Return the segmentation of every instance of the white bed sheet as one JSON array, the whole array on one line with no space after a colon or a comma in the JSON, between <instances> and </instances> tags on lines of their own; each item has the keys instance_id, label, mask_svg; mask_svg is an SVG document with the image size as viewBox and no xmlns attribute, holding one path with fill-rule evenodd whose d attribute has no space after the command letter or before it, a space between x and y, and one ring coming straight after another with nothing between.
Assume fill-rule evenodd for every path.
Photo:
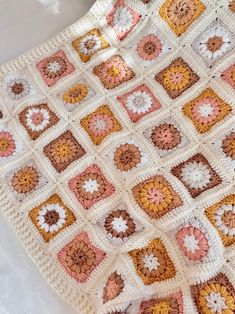
<instances>
[{"instance_id":1,"label":"white bed sheet","mask_svg":"<svg viewBox=\"0 0 235 314\"><path fill-rule=\"evenodd\" d=\"M7 220L0 211L0 310L0 314L76 314L75 310L65 302L51 289L34 264L27 255L24 250ZM0 0L0 64L7 62L48 39L84 15L96 0Z\"/></svg>"}]
</instances>

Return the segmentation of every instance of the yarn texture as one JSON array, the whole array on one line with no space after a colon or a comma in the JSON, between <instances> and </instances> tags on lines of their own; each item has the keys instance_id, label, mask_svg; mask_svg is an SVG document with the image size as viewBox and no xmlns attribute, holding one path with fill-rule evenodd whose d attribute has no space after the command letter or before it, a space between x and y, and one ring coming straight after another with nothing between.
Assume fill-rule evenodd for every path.
<instances>
[{"instance_id":1,"label":"yarn texture","mask_svg":"<svg viewBox=\"0 0 235 314\"><path fill-rule=\"evenodd\" d=\"M50 40L0 67L0 207L11 222L24 247L50 285L81 314L233 314L235 310L235 170L235 120L234 116L235 96L235 0L97 0L88 13L81 19Z\"/></svg>"}]
</instances>

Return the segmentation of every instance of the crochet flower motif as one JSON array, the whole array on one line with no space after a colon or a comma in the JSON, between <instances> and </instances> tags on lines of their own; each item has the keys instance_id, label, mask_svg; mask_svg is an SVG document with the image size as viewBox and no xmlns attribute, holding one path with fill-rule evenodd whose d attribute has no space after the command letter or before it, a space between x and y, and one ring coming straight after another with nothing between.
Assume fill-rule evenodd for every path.
<instances>
[{"instance_id":1,"label":"crochet flower motif","mask_svg":"<svg viewBox=\"0 0 235 314\"><path fill-rule=\"evenodd\" d=\"M16 151L16 141L14 135L9 132L4 130L0 130L0 161L4 160L2 159L6 159L9 157L13 156Z\"/></svg>"},{"instance_id":2,"label":"crochet flower motif","mask_svg":"<svg viewBox=\"0 0 235 314\"><path fill-rule=\"evenodd\" d=\"M160 16L165 20L177 36L182 35L188 28L202 13L205 9L204 4L199 0L165 0L159 11Z\"/></svg>"},{"instance_id":3,"label":"crochet flower motif","mask_svg":"<svg viewBox=\"0 0 235 314\"><path fill-rule=\"evenodd\" d=\"M57 96L67 110L70 112L74 111L74 110L82 108L86 101L91 99L95 94L95 92L91 86L84 80L80 80L75 83L71 85L61 92L58 93Z\"/></svg>"},{"instance_id":4,"label":"crochet flower motif","mask_svg":"<svg viewBox=\"0 0 235 314\"><path fill-rule=\"evenodd\" d=\"M222 149L224 154L233 161L235 161L235 132L231 132L225 136L222 141Z\"/></svg>"},{"instance_id":5,"label":"crochet flower motif","mask_svg":"<svg viewBox=\"0 0 235 314\"><path fill-rule=\"evenodd\" d=\"M96 110L82 119L81 122L82 127L85 129L93 143L97 145L101 144L104 139L108 136L110 136L113 132L117 132L122 130L122 127L112 112L107 105L102 105L104 106L101 106Z\"/></svg>"},{"instance_id":6,"label":"crochet flower motif","mask_svg":"<svg viewBox=\"0 0 235 314\"><path fill-rule=\"evenodd\" d=\"M71 87L66 91L63 94L63 100L66 104L71 105L71 107L76 105L83 101L87 96L88 94L88 88L85 84L79 83L77 83Z\"/></svg>"},{"instance_id":7,"label":"crochet flower motif","mask_svg":"<svg viewBox=\"0 0 235 314\"><path fill-rule=\"evenodd\" d=\"M96 165L91 165L81 173L74 178L69 181L69 187L76 197L78 201L82 204L85 209L90 209L91 205L92 206L99 201L104 199L114 193L115 189L113 185L107 181L102 173L100 168Z\"/></svg>"},{"instance_id":8,"label":"crochet flower motif","mask_svg":"<svg viewBox=\"0 0 235 314\"><path fill-rule=\"evenodd\" d=\"M63 171L73 162L84 156L86 152L85 151L82 146L78 143L76 139L73 135L71 131L66 131L58 137L45 146L43 150L45 155L48 157L54 167L58 172L62 172Z\"/></svg>"},{"instance_id":9,"label":"crochet flower motif","mask_svg":"<svg viewBox=\"0 0 235 314\"><path fill-rule=\"evenodd\" d=\"M69 210L67 206L65 206L59 195L55 194L50 197L44 202L38 206L32 209L29 213L29 217L37 229L40 234L47 243L52 239L59 233L66 228L74 223L76 219L74 215L71 210Z\"/></svg>"},{"instance_id":10,"label":"crochet flower motif","mask_svg":"<svg viewBox=\"0 0 235 314\"><path fill-rule=\"evenodd\" d=\"M27 106L19 115L19 120L26 130L28 134L32 140L36 140L40 135L51 127L53 127L59 120L55 113L51 110L47 104L38 104L40 105L35 105Z\"/></svg>"},{"instance_id":11,"label":"crochet flower motif","mask_svg":"<svg viewBox=\"0 0 235 314\"><path fill-rule=\"evenodd\" d=\"M182 205L182 201L180 197L173 189L169 183L165 180L163 176L154 176L142 182L137 185L131 190L135 200L144 211L152 218L157 219L162 217L169 212L174 209Z\"/></svg>"},{"instance_id":12,"label":"crochet flower motif","mask_svg":"<svg viewBox=\"0 0 235 314\"><path fill-rule=\"evenodd\" d=\"M126 172L135 168L141 163L142 159L142 153L140 148L134 144L132 143L125 143L117 147L114 153L114 163L116 167L118 170Z\"/></svg>"},{"instance_id":13,"label":"crochet flower motif","mask_svg":"<svg viewBox=\"0 0 235 314\"><path fill-rule=\"evenodd\" d=\"M181 140L181 135L179 130L172 124L164 123L153 128L151 135L151 139L154 145L155 146L159 149L164 150L170 150L176 147L180 144Z\"/></svg>"},{"instance_id":14,"label":"crochet flower motif","mask_svg":"<svg viewBox=\"0 0 235 314\"><path fill-rule=\"evenodd\" d=\"M184 148L190 143L188 136L184 132L178 122L174 118L170 117L162 120L158 122L154 122L143 131L143 134L147 139L154 147L157 153L161 158L165 158L167 156L171 155L172 153Z\"/></svg>"},{"instance_id":15,"label":"crochet flower motif","mask_svg":"<svg viewBox=\"0 0 235 314\"><path fill-rule=\"evenodd\" d=\"M183 305L182 294L183 293L179 292L162 298L151 298L150 300L144 301L140 304L140 313L143 314L183 314Z\"/></svg>"},{"instance_id":16,"label":"crochet flower motif","mask_svg":"<svg viewBox=\"0 0 235 314\"><path fill-rule=\"evenodd\" d=\"M126 109L129 116L132 122L136 122L143 117L148 114L160 108L161 106L160 104L152 92L145 84L139 86L133 90L121 96L116 97L125 109Z\"/></svg>"},{"instance_id":17,"label":"crochet flower motif","mask_svg":"<svg viewBox=\"0 0 235 314\"><path fill-rule=\"evenodd\" d=\"M161 40L157 35L153 34L150 33L150 34L145 35L139 42L137 46L137 53L139 57L143 60L148 61L152 61L156 59L162 52L163 46L163 44Z\"/></svg>"},{"instance_id":18,"label":"crochet flower motif","mask_svg":"<svg viewBox=\"0 0 235 314\"><path fill-rule=\"evenodd\" d=\"M112 237L112 238L124 240L128 238L135 233L136 229L136 225L133 219L130 215L125 209L121 206L109 213L105 218L104 227L108 235Z\"/></svg>"},{"instance_id":19,"label":"crochet flower motif","mask_svg":"<svg viewBox=\"0 0 235 314\"><path fill-rule=\"evenodd\" d=\"M205 234L198 228L192 225L188 225L178 230L176 237L177 242L181 251L189 260L194 261L201 261L207 254L209 247L207 238Z\"/></svg>"},{"instance_id":20,"label":"crochet flower motif","mask_svg":"<svg viewBox=\"0 0 235 314\"><path fill-rule=\"evenodd\" d=\"M215 277L212 278L206 282L191 287L191 292L194 299L199 312L203 314L215 313L226 314L233 314L235 309L235 303L234 299L235 295L235 291L232 284L230 283L228 279L224 274L220 273Z\"/></svg>"},{"instance_id":21,"label":"crochet flower motif","mask_svg":"<svg viewBox=\"0 0 235 314\"><path fill-rule=\"evenodd\" d=\"M231 112L232 108L226 103L210 88L209 88L204 91L196 98L184 105L182 109L184 114L191 120L199 133L204 133L208 131L216 124L222 120Z\"/></svg>"},{"instance_id":22,"label":"crochet flower motif","mask_svg":"<svg viewBox=\"0 0 235 314\"><path fill-rule=\"evenodd\" d=\"M235 63L233 64L226 69L221 75L222 79L227 83L235 90Z\"/></svg>"},{"instance_id":23,"label":"crochet flower motif","mask_svg":"<svg viewBox=\"0 0 235 314\"><path fill-rule=\"evenodd\" d=\"M194 49L199 52L199 53L208 64L211 65L220 58L227 52L232 48L233 42L232 36L227 28L219 21L216 21L206 29L196 40L193 44Z\"/></svg>"},{"instance_id":24,"label":"crochet flower motif","mask_svg":"<svg viewBox=\"0 0 235 314\"><path fill-rule=\"evenodd\" d=\"M179 96L186 90L196 83L199 79L199 77L193 71L187 63L181 58L177 58L167 67L160 72L155 76L156 81L160 83L166 91L169 96L173 99L174 99Z\"/></svg>"},{"instance_id":25,"label":"crochet flower motif","mask_svg":"<svg viewBox=\"0 0 235 314\"><path fill-rule=\"evenodd\" d=\"M36 64L36 66L40 73L42 77L42 78L48 87L50 87L57 83L58 81L64 77L65 77L70 74L75 70L74 66L70 63L65 54L63 50L61 50L57 52L46 58L45 58Z\"/></svg>"},{"instance_id":26,"label":"crochet flower motif","mask_svg":"<svg viewBox=\"0 0 235 314\"><path fill-rule=\"evenodd\" d=\"M141 16L140 14L130 7L126 5L124 0L117 0L111 11L108 15L106 19L107 19L107 23L114 29L119 40L123 40L131 31L138 22L140 20Z\"/></svg>"},{"instance_id":27,"label":"crochet flower motif","mask_svg":"<svg viewBox=\"0 0 235 314\"><path fill-rule=\"evenodd\" d=\"M103 302L104 304L111 300L112 300L118 297L122 292L124 288L124 281L120 275L115 271L116 272L111 273L109 277L103 290Z\"/></svg>"},{"instance_id":28,"label":"crochet flower motif","mask_svg":"<svg viewBox=\"0 0 235 314\"><path fill-rule=\"evenodd\" d=\"M137 273L140 277L145 285L149 285L155 282L158 282L173 278L175 277L176 273L175 267L168 254L164 245L160 239L155 239L150 242L150 244L141 249L134 250L128 253L131 257L135 267Z\"/></svg>"},{"instance_id":29,"label":"crochet flower motif","mask_svg":"<svg viewBox=\"0 0 235 314\"><path fill-rule=\"evenodd\" d=\"M8 96L13 100L16 101L18 101L29 95L30 91L30 85L28 81L24 78L17 78L15 79L10 79L8 83L7 84L7 88L6 86Z\"/></svg>"},{"instance_id":30,"label":"crochet flower motif","mask_svg":"<svg viewBox=\"0 0 235 314\"><path fill-rule=\"evenodd\" d=\"M30 160L25 163L10 171L5 175L6 181L11 191L17 200L21 201L20 202L24 200L24 198L30 195L36 191L37 191L46 184L47 184L47 181L33 160Z\"/></svg>"},{"instance_id":31,"label":"crochet flower motif","mask_svg":"<svg viewBox=\"0 0 235 314\"><path fill-rule=\"evenodd\" d=\"M101 34L101 33L99 29L93 29L84 35L78 38L72 42L72 46L76 51L80 58L83 62L87 62L98 52L109 47L108 43Z\"/></svg>"},{"instance_id":32,"label":"crochet flower motif","mask_svg":"<svg viewBox=\"0 0 235 314\"><path fill-rule=\"evenodd\" d=\"M16 171L12 177L11 182L12 188L18 193L22 194L26 194L31 192L36 189L39 183L39 173L37 169L35 167L31 166L24 166Z\"/></svg>"},{"instance_id":33,"label":"crochet flower motif","mask_svg":"<svg viewBox=\"0 0 235 314\"><path fill-rule=\"evenodd\" d=\"M91 274L105 258L105 253L101 250L95 247L91 242L86 232L82 232L72 241L65 246L58 254L58 258L60 263L64 267L68 274L80 283L86 282L89 278Z\"/></svg>"},{"instance_id":34,"label":"crochet flower motif","mask_svg":"<svg viewBox=\"0 0 235 314\"><path fill-rule=\"evenodd\" d=\"M106 89L112 89L134 78L135 74L123 59L120 55L115 55L98 65L93 69L93 73L98 76L100 80Z\"/></svg>"},{"instance_id":35,"label":"crochet flower motif","mask_svg":"<svg viewBox=\"0 0 235 314\"><path fill-rule=\"evenodd\" d=\"M194 198L198 196L205 191L210 189L220 184L222 180L216 172L211 166L207 160L202 154L198 153L192 157L176 166L172 168L171 173L177 177L184 185L188 190L191 196Z\"/></svg>"},{"instance_id":36,"label":"crochet flower motif","mask_svg":"<svg viewBox=\"0 0 235 314\"><path fill-rule=\"evenodd\" d=\"M216 228L219 234L222 239L223 243L226 247L231 245L235 243L235 195L232 194L227 196L220 201L214 204L205 210L205 214L214 227Z\"/></svg>"}]
</instances>

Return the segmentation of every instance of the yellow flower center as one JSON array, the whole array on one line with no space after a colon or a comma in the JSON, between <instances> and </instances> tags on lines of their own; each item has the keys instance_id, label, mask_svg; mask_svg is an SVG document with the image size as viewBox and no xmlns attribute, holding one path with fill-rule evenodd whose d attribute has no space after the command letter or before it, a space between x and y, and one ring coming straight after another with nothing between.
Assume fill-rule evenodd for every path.
<instances>
[{"instance_id":1,"label":"yellow flower center","mask_svg":"<svg viewBox=\"0 0 235 314\"><path fill-rule=\"evenodd\" d=\"M233 140L230 144L230 148L234 153L235 151L235 140Z\"/></svg>"},{"instance_id":2,"label":"yellow flower center","mask_svg":"<svg viewBox=\"0 0 235 314\"><path fill-rule=\"evenodd\" d=\"M28 184L32 181L33 177L32 179L32 174L28 172L24 172L24 174L23 172L19 178L19 184L23 185L27 185Z\"/></svg>"},{"instance_id":3,"label":"yellow flower center","mask_svg":"<svg viewBox=\"0 0 235 314\"><path fill-rule=\"evenodd\" d=\"M7 139L3 138L1 139L0 140L0 151L4 151L8 149L10 145L9 141Z\"/></svg>"},{"instance_id":4,"label":"yellow flower center","mask_svg":"<svg viewBox=\"0 0 235 314\"><path fill-rule=\"evenodd\" d=\"M235 80L235 67L232 72L232 73L231 77L234 82Z\"/></svg>"},{"instance_id":5,"label":"yellow flower center","mask_svg":"<svg viewBox=\"0 0 235 314\"><path fill-rule=\"evenodd\" d=\"M169 303L167 302L161 301L163 302L160 302L152 307L152 310L151 308L152 312L150 313L155 314L168 314L170 309L171 309Z\"/></svg>"},{"instance_id":6,"label":"yellow flower center","mask_svg":"<svg viewBox=\"0 0 235 314\"><path fill-rule=\"evenodd\" d=\"M67 156L71 153L71 149L69 145L65 143L66 144L63 144L59 145L56 149L56 154L61 157L63 157Z\"/></svg>"},{"instance_id":7,"label":"yellow flower center","mask_svg":"<svg viewBox=\"0 0 235 314\"><path fill-rule=\"evenodd\" d=\"M113 77L117 77L120 73L120 69L118 67L114 66L113 66L108 70L108 74Z\"/></svg>"}]
</instances>

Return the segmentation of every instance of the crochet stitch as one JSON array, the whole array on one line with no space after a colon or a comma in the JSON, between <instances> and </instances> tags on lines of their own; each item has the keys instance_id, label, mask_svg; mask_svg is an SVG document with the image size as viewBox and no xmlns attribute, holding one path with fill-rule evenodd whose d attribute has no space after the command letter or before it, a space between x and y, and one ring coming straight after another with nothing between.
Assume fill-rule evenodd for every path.
<instances>
[{"instance_id":1,"label":"crochet stitch","mask_svg":"<svg viewBox=\"0 0 235 314\"><path fill-rule=\"evenodd\" d=\"M10 220L27 251L52 287L81 314L233 314L235 310L235 191L234 187L235 169L235 129L234 125L235 73L234 53L235 39L234 23L235 15L235 0L97 0L88 13L81 19L47 42L0 67L0 207Z\"/></svg>"}]
</instances>

